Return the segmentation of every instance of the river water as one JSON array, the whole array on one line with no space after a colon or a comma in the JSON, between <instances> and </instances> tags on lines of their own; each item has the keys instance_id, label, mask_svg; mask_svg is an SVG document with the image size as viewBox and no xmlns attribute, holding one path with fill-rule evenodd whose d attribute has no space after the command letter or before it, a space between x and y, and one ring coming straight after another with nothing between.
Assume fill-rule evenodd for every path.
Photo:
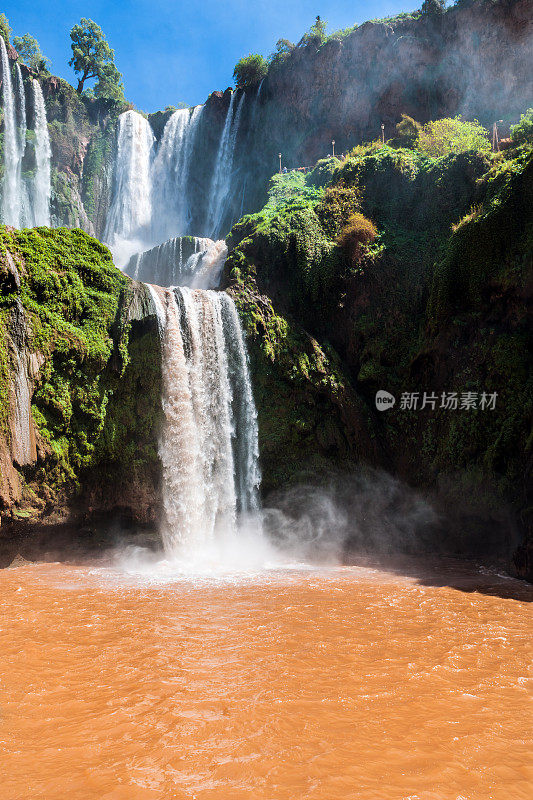
<instances>
[{"instance_id":1,"label":"river water","mask_svg":"<svg viewBox=\"0 0 533 800\"><path fill-rule=\"evenodd\" d=\"M395 569L368 566L267 569L247 573L201 576L123 569L113 563L40 563L0 571L0 767L2 800L191 800L348 800L529 800L533 795L531 711L528 684L531 591L527 585L479 568L442 563L422 571L409 563Z\"/></svg>"}]
</instances>

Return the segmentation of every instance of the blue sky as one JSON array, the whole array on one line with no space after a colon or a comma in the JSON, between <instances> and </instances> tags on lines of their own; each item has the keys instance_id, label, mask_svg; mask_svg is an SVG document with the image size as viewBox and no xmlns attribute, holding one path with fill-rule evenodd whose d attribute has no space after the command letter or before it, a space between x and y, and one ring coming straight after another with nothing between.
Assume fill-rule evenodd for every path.
<instances>
[{"instance_id":1,"label":"blue sky","mask_svg":"<svg viewBox=\"0 0 533 800\"><path fill-rule=\"evenodd\" d=\"M82 17L93 19L101 26L115 52L115 61L124 78L126 97L140 109L150 112L181 101L191 105L203 102L211 91L232 85L233 66L241 56L256 51L267 57L280 37L297 42L319 13L328 23L328 33L369 19L386 16L419 7L422 0L366 0L239 0L151 0L101 0L96 2L71 0L10 0L0 5L9 20L15 36L30 32L39 42L43 52L52 62L52 71L75 84L75 78L67 63L71 56L69 30Z\"/></svg>"}]
</instances>

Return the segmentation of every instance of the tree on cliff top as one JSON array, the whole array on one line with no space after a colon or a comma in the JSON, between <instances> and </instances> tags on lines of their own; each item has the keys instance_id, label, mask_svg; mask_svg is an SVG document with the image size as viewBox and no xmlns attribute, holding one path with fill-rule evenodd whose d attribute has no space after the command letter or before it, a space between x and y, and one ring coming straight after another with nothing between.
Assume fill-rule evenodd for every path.
<instances>
[{"instance_id":1,"label":"tree on cliff top","mask_svg":"<svg viewBox=\"0 0 533 800\"><path fill-rule=\"evenodd\" d=\"M277 41L275 51L269 56L269 62L271 66L278 66L285 61L295 48L295 44L286 39L282 38Z\"/></svg>"},{"instance_id":2,"label":"tree on cliff top","mask_svg":"<svg viewBox=\"0 0 533 800\"><path fill-rule=\"evenodd\" d=\"M421 9L422 14L436 15L444 13L446 9L446 0L424 0Z\"/></svg>"},{"instance_id":3,"label":"tree on cliff top","mask_svg":"<svg viewBox=\"0 0 533 800\"><path fill-rule=\"evenodd\" d=\"M44 56L41 51L37 40L28 33L20 37L14 37L13 41L13 45L19 54L22 61L30 68L36 70L48 70L50 66L50 60Z\"/></svg>"},{"instance_id":4,"label":"tree on cliff top","mask_svg":"<svg viewBox=\"0 0 533 800\"><path fill-rule=\"evenodd\" d=\"M233 74L237 88L245 90L258 84L266 77L268 70L268 63L261 54L251 54L240 59L235 66Z\"/></svg>"},{"instance_id":5,"label":"tree on cliff top","mask_svg":"<svg viewBox=\"0 0 533 800\"><path fill-rule=\"evenodd\" d=\"M114 51L109 45L100 27L91 20L83 18L71 29L70 36L72 41L71 46L73 54L69 64L80 77L77 89L78 93L83 92L85 81L91 79L97 79L97 83L94 89L94 96L120 100L124 100L122 76L114 64Z\"/></svg>"},{"instance_id":6,"label":"tree on cliff top","mask_svg":"<svg viewBox=\"0 0 533 800\"><path fill-rule=\"evenodd\" d=\"M326 32L327 22L319 16L317 16L314 23L304 35L300 41L298 46L304 46L312 44L318 47L326 41Z\"/></svg>"},{"instance_id":7,"label":"tree on cliff top","mask_svg":"<svg viewBox=\"0 0 533 800\"><path fill-rule=\"evenodd\" d=\"M10 37L12 30L9 24L9 22L5 14L1 13L0 16L0 35L4 40L7 48L10 42Z\"/></svg>"}]
</instances>

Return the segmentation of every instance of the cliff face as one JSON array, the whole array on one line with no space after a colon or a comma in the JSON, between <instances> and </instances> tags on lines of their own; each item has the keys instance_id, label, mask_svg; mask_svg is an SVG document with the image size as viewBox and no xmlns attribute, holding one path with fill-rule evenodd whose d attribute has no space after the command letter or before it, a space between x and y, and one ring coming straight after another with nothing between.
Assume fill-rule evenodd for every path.
<instances>
[{"instance_id":1,"label":"cliff face","mask_svg":"<svg viewBox=\"0 0 533 800\"><path fill-rule=\"evenodd\" d=\"M306 176L280 176L274 184L269 203L261 213L244 218L232 231L226 273L229 291L235 296L249 334L259 416L261 455L267 473L266 490L318 469L334 471L356 461L378 465L429 494L444 520L441 536L431 546L465 554L515 554L515 567L524 575L532 575L531 465L532 375L531 304L533 277L531 147L516 151L513 158L493 158L471 153L429 160L411 150L369 149L343 162L328 161ZM379 237L353 257L336 239L350 214L356 212L373 220ZM376 409L375 395L381 389L397 398L394 407L382 412ZM482 394L495 395L494 407L483 406ZM442 400L454 392L458 402L446 408ZM460 406L464 395L475 397L475 406ZM414 395L414 406L400 400Z\"/></svg>"},{"instance_id":2,"label":"cliff face","mask_svg":"<svg viewBox=\"0 0 533 800\"><path fill-rule=\"evenodd\" d=\"M246 210L262 206L267 179L276 169L279 151L288 167L311 165L329 153L334 138L336 153L379 137L381 124L385 124L385 138L394 136L394 127L403 112L422 122L441 117L461 114L470 119L476 118L489 128L495 120L516 121L533 98L533 81L529 64L533 38L533 3L529 0L505 0L490 2L461 3L440 16L400 17L389 22L367 22L340 40L332 40L318 48L313 44L295 49L279 67L271 69L262 87L257 111L251 110L239 149L246 154L239 162L246 185Z\"/></svg>"},{"instance_id":3,"label":"cliff face","mask_svg":"<svg viewBox=\"0 0 533 800\"><path fill-rule=\"evenodd\" d=\"M80 519L104 512L118 512L140 523L154 521L158 505L159 465L157 455L161 370L159 333L145 287L134 283L116 269L106 248L80 231L37 229L17 232L0 227L0 324L3 344L0 353L1 406L0 411L0 515L6 523L55 522Z\"/></svg>"},{"instance_id":4,"label":"cliff face","mask_svg":"<svg viewBox=\"0 0 533 800\"><path fill-rule=\"evenodd\" d=\"M422 122L439 117L461 114L490 126L496 118L513 123L533 100L530 58L532 43L533 0L475 0L458 4L439 16L403 15L390 21L365 23L342 38L297 47L280 65L271 68L258 96L257 86L247 92L237 142L231 187L223 227L225 233L242 214L263 207L269 178L277 168L279 151L288 167L312 164L330 151L332 138L336 140L336 153L379 136L382 122L388 139L403 112ZM53 223L80 227L101 239L111 192L117 116L129 106L80 98L68 83L52 76L42 82L50 128L52 148ZM213 92L206 102L194 150L190 175L192 224L190 232L200 236L218 146L231 96L228 92ZM169 112L159 112L149 117L156 137L160 138Z\"/></svg>"}]
</instances>

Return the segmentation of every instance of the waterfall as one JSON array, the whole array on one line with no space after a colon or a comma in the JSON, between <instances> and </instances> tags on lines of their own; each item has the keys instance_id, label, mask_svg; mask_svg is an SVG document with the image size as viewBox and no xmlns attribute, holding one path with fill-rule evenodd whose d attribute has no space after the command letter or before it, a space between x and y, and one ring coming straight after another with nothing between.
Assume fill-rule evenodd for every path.
<instances>
[{"instance_id":1,"label":"waterfall","mask_svg":"<svg viewBox=\"0 0 533 800\"><path fill-rule=\"evenodd\" d=\"M34 95L34 118L36 171L34 180L33 203L33 224L37 226L50 226L50 218L51 174L50 165L51 151L45 105L40 84L35 78L32 83Z\"/></svg>"},{"instance_id":2,"label":"waterfall","mask_svg":"<svg viewBox=\"0 0 533 800\"><path fill-rule=\"evenodd\" d=\"M238 512L252 512L258 508L257 495L259 476L257 461L257 427L243 338L232 300L225 293L184 288L165 289L151 287L162 331L163 375L163 406L165 421L159 448L163 472L163 504L165 517L162 532L165 549L170 556L180 553L191 554L220 536L236 534Z\"/></svg>"},{"instance_id":3,"label":"waterfall","mask_svg":"<svg viewBox=\"0 0 533 800\"><path fill-rule=\"evenodd\" d=\"M233 114L235 93L232 94L218 150L210 192L209 203L206 218L206 230L213 239L221 233L220 229L226 208L226 201L230 190L235 148L245 95L243 92L234 118Z\"/></svg>"},{"instance_id":4,"label":"waterfall","mask_svg":"<svg viewBox=\"0 0 533 800\"><path fill-rule=\"evenodd\" d=\"M166 286L189 286L193 288L217 288L228 250L223 239L216 242L206 238L192 237L175 237L151 249L132 256L124 271L136 280Z\"/></svg>"},{"instance_id":5,"label":"waterfall","mask_svg":"<svg viewBox=\"0 0 533 800\"><path fill-rule=\"evenodd\" d=\"M2 184L2 222L19 228L22 223L24 203L24 193L21 169L26 140L26 121L24 89L18 63L15 68L16 98L13 86L13 81L4 38L0 36L0 57L2 77L3 110L4 118L4 139L3 146L4 174Z\"/></svg>"},{"instance_id":6,"label":"waterfall","mask_svg":"<svg viewBox=\"0 0 533 800\"><path fill-rule=\"evenodd\" d=\"M151 165L155 138L148 122L141 114L130 110L120 115L112 201L108 216L104 238L108 244L118 265L123 266L132 254L145 248L150 243L150 232L152 213L152 194Z\"/></svg>"},{"instance_id":7,"label":"waterfall","mask_svg":"<svg viewBox=\"0 0 533 800\"><path fill-rule=\"evenodd\" d=\"M189 198L190 194L189 179L193 151L203 106L197 106L192 111L185 109L174 112L165 125L161 142L153 166L153 188L154 204L152 226L152 239L159 242L178 234L183 235L190 233L190 221L191 215Z\"/></svg>"}]
</instances>

